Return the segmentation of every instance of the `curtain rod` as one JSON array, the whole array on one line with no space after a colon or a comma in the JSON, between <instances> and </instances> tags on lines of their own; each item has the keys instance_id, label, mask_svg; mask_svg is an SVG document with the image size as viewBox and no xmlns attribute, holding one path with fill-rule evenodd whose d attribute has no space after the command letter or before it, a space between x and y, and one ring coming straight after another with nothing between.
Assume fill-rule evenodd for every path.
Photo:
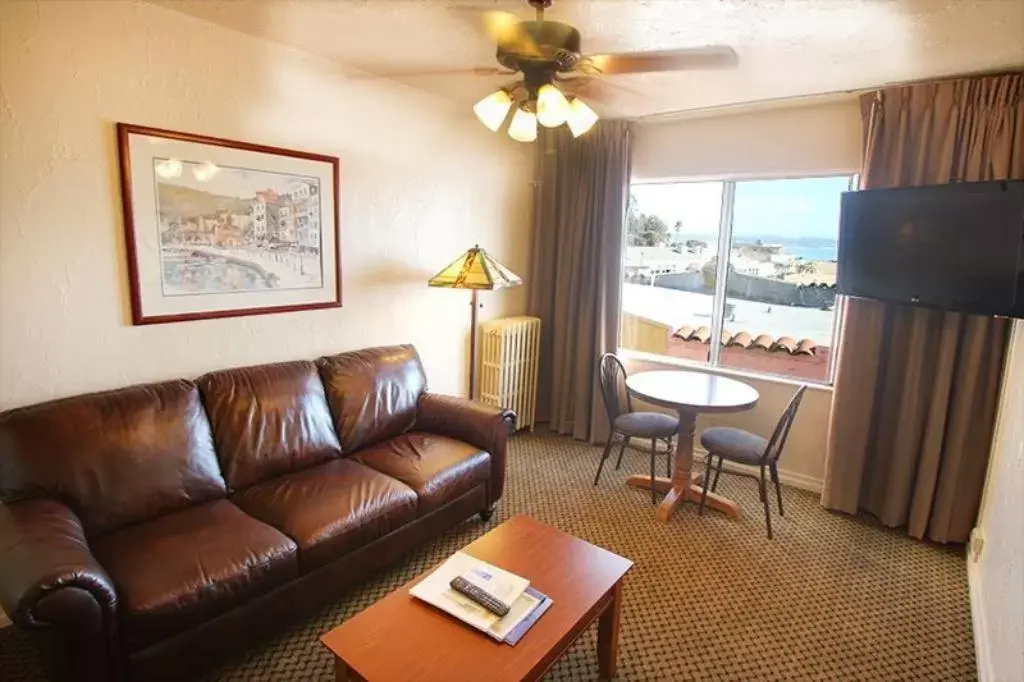
<instances>
[{"instance_id":1,"label":"curtain rod","mask_svg":"<svg viewBox=\"0 0 1024 682\"><path fill-rule=\"evenodd\" d=\"M753 108L786 102L798 102L806 100L830 99L853 95L859 95L890 87L918 85L971 78L1009 75L1024 72L1024 65L969 72L961 74L941 76L912 80L887 82L876 86L791 96L770 98L672 111L645 115L632 119L639 122L654 121L660 119L669 119L712 112L722 112L734 109Z\"/></svg>"}]
</instances>

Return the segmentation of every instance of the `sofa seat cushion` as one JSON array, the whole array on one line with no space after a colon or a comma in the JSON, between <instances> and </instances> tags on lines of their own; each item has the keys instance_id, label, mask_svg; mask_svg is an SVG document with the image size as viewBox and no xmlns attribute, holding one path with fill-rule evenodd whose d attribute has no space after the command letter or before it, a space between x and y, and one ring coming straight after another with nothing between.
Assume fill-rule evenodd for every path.
<instances>
[{"instance_id":1,"label":"sofa seat cushion","mask_svg":"<svg viewBox=\"0 0 1024 682\"><path fill-rule=\"evenodd\" d=\"M295 578L298 574L297 545L281 532L251 517L227 500L217 500L146 522L126 527L101 537L93 543L93 552L115 584L122 621L121 631L131 649L137 649L211 619Z\"/></svg>"},{"instance_id":2,"label":"sofa seat cushion","mask_svg":"<svg viewBox=\"0 0 1024 682\"><path fill-rule=\"evenodd\" d=\"M424 515L487 481L490 475L490 455L476 447L452 438L423 432L411 432L391 439L356 453L352 458L376 470L401 481L415 491L419 499L418 515Z\"/></svg>"},{"instance_id":3,"label":"sofa seat cushion","mask_svg":"<svg viewBox=\"0 0 1024 682\"><path fill-rule=\"evenodd\" d=\"M231 500L249 514L281 530L298 544L301 571L306 572L351 552L415 519L417 500L416 493L403 483L355 461L340 459L254 485L234 495Z\"/></svg>"}]
</instances>

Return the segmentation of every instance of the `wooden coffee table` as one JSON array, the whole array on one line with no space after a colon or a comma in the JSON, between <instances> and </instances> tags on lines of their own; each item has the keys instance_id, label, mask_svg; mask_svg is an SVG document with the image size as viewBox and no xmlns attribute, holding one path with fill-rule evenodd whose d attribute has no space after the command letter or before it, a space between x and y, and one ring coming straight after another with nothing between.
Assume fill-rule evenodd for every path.
<instances>
[{"instance_id":1,"label":"wooden coffee table","mask_svg":"<svg viewBox=\"0 0 1024 682\"><path fill-rule=\"evenodd\" d=\"M464 552L529 579L535 588L553 598L553 604L514 647L497 641L410 595L408 590L430 572L424 573L320 638L336 657L336 680L448 682L538 680L592 622L598 619L598 657L601 676L609 679L615 675L622 581L633 562L524 515L513 517L464 548Z\"/></svg>"}]
</instances>

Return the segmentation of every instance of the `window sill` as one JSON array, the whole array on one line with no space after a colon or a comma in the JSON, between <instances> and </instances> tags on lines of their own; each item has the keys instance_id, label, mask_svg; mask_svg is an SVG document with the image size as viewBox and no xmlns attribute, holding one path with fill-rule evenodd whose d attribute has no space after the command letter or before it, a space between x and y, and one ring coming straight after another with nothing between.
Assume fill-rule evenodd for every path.
<instances>
[{"instance_id":1,"label":"window sill","mask_svg":"<svg viewBox=\"0 0 1024 682\"><path fill-rule=\"evenodd\" d=\"M793 386L807 385L808 389L829 393L833 393L833 385L826 382L815 381L810 379L795 379L783 376L764 373L752 372L726 367L713 367L707 364L690 361L680 358L620 348L617 352L619 358L645 361L671 367L742 379L747 379Z\"/></svg>"}]
</instances>

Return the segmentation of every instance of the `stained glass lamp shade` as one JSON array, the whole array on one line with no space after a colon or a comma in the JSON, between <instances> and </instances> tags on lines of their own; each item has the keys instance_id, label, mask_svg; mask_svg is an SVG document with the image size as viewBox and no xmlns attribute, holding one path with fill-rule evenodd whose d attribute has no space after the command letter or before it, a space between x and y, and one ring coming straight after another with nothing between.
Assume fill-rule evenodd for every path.
<instances>
[{"instance_id":1,"label":"stained glass lamp shade","mask_svg":"<svg viewBox=\"0 0 1024 682\"><path fill-rule=\"evenodd\" d=\"M479 246L474 246L428 280L428 286L435 287L472 290L469 381L469 396L472 400L475 396L476 372L477 322L477 312L479 307L478 294L479 290L492 290L512 287L522 285L522 279L513 273Z\"/></svg>"},{"instance_id":2,"label":"stained glass lamp shade","mask_svg":"<svg viewBox=\"0 0 1024 682\"><path fill-rule=\"evenodd\" d=\"M517 286L522 284L522 280L480 247L474 246L448 265L428 281L429 286L433 287L492 290Z\"/></svg>"}]
</instances>

